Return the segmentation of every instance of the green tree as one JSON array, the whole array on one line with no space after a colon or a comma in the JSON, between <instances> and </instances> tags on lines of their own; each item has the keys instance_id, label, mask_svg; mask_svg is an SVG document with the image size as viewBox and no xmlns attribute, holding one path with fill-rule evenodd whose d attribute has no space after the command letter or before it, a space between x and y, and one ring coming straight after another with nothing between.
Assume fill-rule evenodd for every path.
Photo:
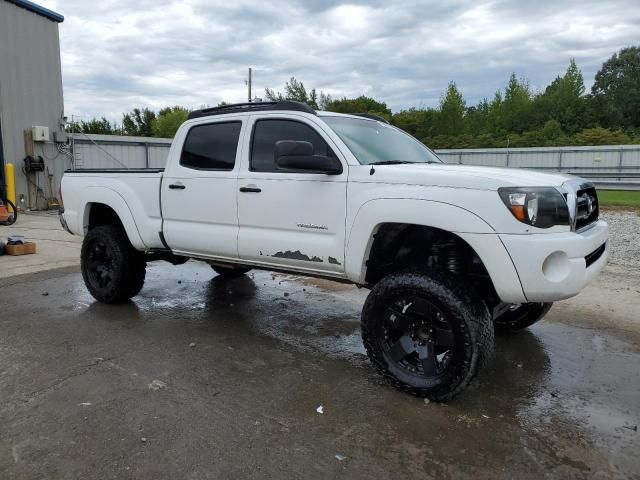
<instances>
[{"instance_id":1,"label":"green tree","mask_svg":"<svg viewBox=\"0 0 640 480\"><path fill-rule=\"evenodd\" d=\"M487 114L487 128L490 133L494 135L499 135L505 133L502 123L502 109L503 99L501 91L496 91L492 100L489 104L489 110Z\"/></svg>"},{"instance_id":2,"label":"green tree","mask_svg":"<svg viewBox=\"0 0 640 480\"><path fill-rule=\"evenodd\" d=\"M489 118L491 106L487 99L484 99L475 106L468 107L465 116L465 131L473 135L478 135L490 132Z\"/></svg>"},{"instance_id":3,"label":"green tree","mask_svg":"<svg viewBox=\"0 0 640 480\"><path fill-rule=\"evenodd\" d=\"M175 106L173 107L168 107L160 110L152 125L153 137L173 138L179 127L187 120L190 110L179 106Z\"/></svg>"},{"instance_id":4,"label":"green tree","mask_svg":"<svg viewBox=\"0 0 640 480\"><path fill-rule=\"evenodd\" d=\"M585 87L583 77L574 60L571 59L565 75L557 78L547 87L543 93L534 99L531 116L533 125L541 125L552 119L558 121L563 129L571 134L584 129L590 122L588 115L588 101L584 96Z\"/></svg>"},{"instance_id":5,"label":"green tree","mask_svg":"<svg viewBox=\"0 0 640 480\"><path fill-rule=\"evenodd\" d=\"M600 121L607 126L636 127L640 126L640 46L624 48L607 60L596 74L594 83L592 87L592 94L596 101L596 105L603 109Z\"/></svg>"},{"instance_id":6,"label":"green tree","mask_svg":"<svg viewBox=\"0 0 640 480\"><path fill-rule=\"evenodd\" d=\"M561 124L557 120L553 119L547 121L541 131L543 138L548 142L554 143L554 142L563 137L564 133Z\"/></svg>"},{"instance_id":7,"label":"green tree","mask_svg":"<svg viewBox=\"0 0 640 480\"><path fill-rule=\"evenodd\" d=\"M519 133L528 129L530 125L531 95L530 89L527 81L523 79L517 80L515 73L512 73L504 93L504 98L499 106L498 115L498 124L501 129L509 133Z\"/></svg>"},{"instance_id":8,"label":"green tree","mask_svg":"<svg viewBox=\"0 0 640 480\"><path fill-rule=\"evenodd\" d=\"M124 135L134 136L153 137L153 123L156 117L155 113L147 108L140 109L135 107L132 112L124 114L122 123Z\"/></svg>"},{"instance_id":9,"label":"green tree","mask_svg":"<svg viewBox=\"0 0 640 480\"><path fill-rule=\"evenodd\" d=\"M439 133L445 135L455 135L463 133L464 129L464 118L466 107L465 101L462 95L456 85L452 80L448 85L446 92L441 98L440 103Z\"/></svg>"},{"instance_id":10,"label":"green tree","mask_svg":"<svg viewBox=\"0 0 640 480\"><path fill-rule=\"evenodd\" d=\"M430 140L436 135L439 127L440 111L432 108L422 109L411 108L400 112L393 115L391 120L393 124L417 138L422 139L428 145Z\"/></svg>"},{"instance_id":11,"label":"green tree","mask_svg":"<svg viewBox=\"0 0 640 480\"><path fill-rule=\"evenodd\" d=\"M345 97L338 99L328 101L324 107L325 110L334 112L351 114L356 113L366 113L380 116L388 120L391 120L392 112L384 102L380 102L370 97L362 95L356 98L350 99Z\"/></svg>"},{"instance_id":12,"label":"green tree","mask_svg":"<svg viewBox=\"0 0 640 480\"><path fill-rule=\"evenodd\" d=\"M120 133L115 123L113 125L104 117L99 118L101 119L94 118L88 121L71 122L67 125L66 130L69 133L99 134L106 135L112 135Z\"/></svg>"},{"instance_id":13,"label":"green tree","mask_svg":"<svg viewBox=\"0 0 640 480\"><path fill-rule=\"evenodd\" d=\"M291 77L290 79L285 85L283 92L277 92L268 88L265 89L265 96L268 100L272 101L291 100L305 103L315 110L324 109L326 103L330 101L331 97L323 92L322 91L318 93L315 88L308 92L302 81L298 81L295 77Z\"/></svg>"},{"instance_id":14,"label":"green tree","mask_svg":"<svg viewBox=\"0 0 640 480\"><path fill-rule=\"evenodd\" d=\"M620 130L613 130L600 127L586 129L574 135L571 141L574 145L611 145L632 143L632 139L627 134Z\"/></svg>"}]
</instances>

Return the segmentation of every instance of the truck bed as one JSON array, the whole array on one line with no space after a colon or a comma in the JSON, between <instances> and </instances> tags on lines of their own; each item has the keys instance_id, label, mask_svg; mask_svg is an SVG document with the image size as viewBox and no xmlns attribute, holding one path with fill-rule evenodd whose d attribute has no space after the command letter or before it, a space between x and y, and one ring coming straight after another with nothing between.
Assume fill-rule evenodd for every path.
<instances>
[{"instance_id":1,"label":"truck bed","mask_svg":"<svg viewBox=\"0 0 640 480\"><path fill-rule=\"evenodd\" d=\"M68 227L74 234L83 235L85 231L85 226L89 220L86 212L91 204L100 203L110 206L118 216L127 230L135 247L141 249L165 248L158 233L162 230L162 220L159 194L164 168L115 169L79 169L66 171L62 181L63 200Z\"/></svg>"}]
</instances>

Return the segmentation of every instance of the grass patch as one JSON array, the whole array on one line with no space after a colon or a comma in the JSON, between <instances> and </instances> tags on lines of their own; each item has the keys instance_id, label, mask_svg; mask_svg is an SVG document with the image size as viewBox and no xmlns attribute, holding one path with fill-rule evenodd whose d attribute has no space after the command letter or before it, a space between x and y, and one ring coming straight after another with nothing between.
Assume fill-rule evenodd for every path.
<instances>
[{"instance_id":1,"label":"grass patch","mask_svg":"<svg viewBox=\"0 0 640 480\"><path fill-rule=\"evenodd\" d=\"M607 190L598 190L598 198L602 207L628 207L640 209L640 191L629 191Z\"/></svg>"}]
</instances>

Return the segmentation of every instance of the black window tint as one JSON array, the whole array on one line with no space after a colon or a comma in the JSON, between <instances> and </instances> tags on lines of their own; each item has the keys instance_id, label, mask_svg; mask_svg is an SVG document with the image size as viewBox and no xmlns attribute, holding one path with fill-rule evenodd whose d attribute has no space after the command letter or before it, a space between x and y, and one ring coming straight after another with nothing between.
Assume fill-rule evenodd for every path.
<instances>
[{"instance_id":1,"label":"black window tint","mask_svg":"<svg viewBox=\"0 0 640 480\"><path fill-rule=\"evenodd\" d=\"M331 149L318 133L311 127L303 123L290 120L259 120L254 127L251 152L251 170L262 172L271 172L278 171L274 156L275 143L280 140L308 141L314 146L314 154L335 157Z\"/></svg>"},{"instance_id":2,"label":"black window tint","mask_svg":"<svg viewBox=\"0 0 640 480\"><path fill-rule=\"evenodd\" d=\"M191 128L184 143L180 164L189 168L209 170L232 170L234 166L241 127L241 122L228 122L195 126Z\"/></svg>"}]
</instances>

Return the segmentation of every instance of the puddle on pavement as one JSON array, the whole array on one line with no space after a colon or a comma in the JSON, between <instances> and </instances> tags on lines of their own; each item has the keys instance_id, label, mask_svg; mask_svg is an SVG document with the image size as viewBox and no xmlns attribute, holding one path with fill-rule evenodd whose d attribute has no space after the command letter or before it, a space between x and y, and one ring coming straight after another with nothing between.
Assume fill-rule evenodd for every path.
<instances>
[{"instance_id":1,"label":"puddle on pavement","mask_svg":"<svg viewBox=\"0 0 640 480\"><path fill-rule=\"evenodd\" d=\"M542 323L509 338L498 338L494 359L466 392L444 406L431 406L446 414L446 421L466 425L471 429L495 429L496 438L501 439L500 429L515 422L524 434L514 441L511 433L503 435L502 442L516 442L521 450L542 468L560 464L591 476L593 465L607 463L611 473L631 471L637 465L640 407L639 348L598 331L551 322ZM367 363L359 329L360 310L368 291L333 283L256 271L237 279L224 281L216 276L205 263L190 262L178 268L159 263L149 267L146 286L129 308L142 319L185 318L192 322L221 324L231 336L236 332L274 338L295 350L325 355L361 367ZM77 296L73 309L110 308L95 303L79 282L74 288ZM389 408L388 415L406 423L407 408L394 406ZM418 415L424 415L422 401L399 394L396 398L405 398ZM404 428L402 441L411 443L412 425ZM414 432L417 445L424 434L419 429Z\"/></svg>"}]
</instances>

